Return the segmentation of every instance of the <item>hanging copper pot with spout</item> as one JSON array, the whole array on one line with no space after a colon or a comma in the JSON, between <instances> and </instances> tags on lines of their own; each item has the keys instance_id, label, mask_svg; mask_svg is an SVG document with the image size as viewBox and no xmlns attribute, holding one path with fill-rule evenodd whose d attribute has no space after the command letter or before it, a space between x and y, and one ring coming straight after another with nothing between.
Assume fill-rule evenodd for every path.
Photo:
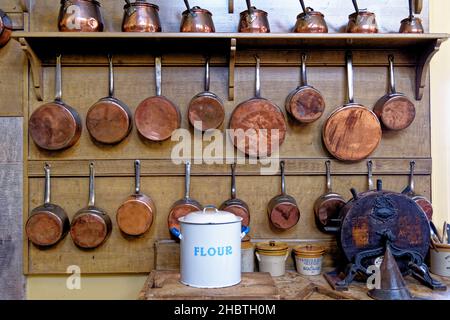
<instances>
[{"instance_id":1,"label":"hanging copper pot with spout","mask_svg":"<svg viewBox=\"0 0 450 320\"><path fill-rule=\"evenodd\" d=\"M122 23L122 32L161 32L162 30L159 14L159 6L149 3L144 0L136 0L133 4L129 0L125 0L126 4L124 7L124 15Z\"/></svg>"},{"instance_id":2,"label":"hanging copper pot with spout","mask_svg":"<svg viewBox=\"0 0 450 320\"><path fill-rule=\"evenodd\" d=\"M359 9L358 5L356 0L352 0L355 10L354 14L349 15L349 20L346 31L348 33L378 33L378 26L376 21L376 17L374 13L370 12L366 9Z\"/></svg>"},{"instance_id":3,"label":"hanging copper pot with spout","mask_svg":"<svg viewBox=\"0 0 450 320\"><path fill-rule=\"evenodd\" d=\"M102 15L100 9L101 6L99 2L94 0L61 0L61 5L58 20L58 30L64 32L103 32L104 26Z\"/></svg>"},{"instance_id":4,"label":"hanging copper pot with spout","mask_svg":"<svg viewBox=\"0 0 450 320\"><path fill-rule=\"evenodd\" d=\"M420 18L414 17L413 12L413 0L409 0L409 16L401 21L401 25L400 28L399 33L424 33L424 29Z\"/></svg>"},{"instance_id":5,"label":"hanging copper pot with spout","mask_svg":"<svg viewBox=\"0 0 450 320\"><path fill-rule=\"evenodd\" d=\"M182 17L180 29L180 32L196 32L213 33L215 32L215 28L212 17L212 13L210 11L201 8L197 6L191 8L189 4L188 0L184 0L187 9L182 13Z\"/></svg>"},{"instance_id":6,"label":"hanging copper pot with spout","mask_svg":"<svg viewBox=\"0 0 450 320\"><path fill-rule=\"evenodd\" d=\"M247 6L247 10L240 13L240 20L239 24L238 31L242 33L270 33L270 27L268 19L268 13L255 7L251 5L251 0L246 0Z\"/></svg>"},{"instance_id":7,"label":"hanging copper pot with spout","mask_svg":"<svg viewBox=\"0 0 450 320\"><path fill-rule=\"evenodd\" d=\"M328 27L323 15L321 12L315 11L310 7L305 7L304 0L300 0L301 5L303 10L304 11L297 16L297 21L295 26L293 32L298 33L328 33Z\"/></svg>"}]
</instances>

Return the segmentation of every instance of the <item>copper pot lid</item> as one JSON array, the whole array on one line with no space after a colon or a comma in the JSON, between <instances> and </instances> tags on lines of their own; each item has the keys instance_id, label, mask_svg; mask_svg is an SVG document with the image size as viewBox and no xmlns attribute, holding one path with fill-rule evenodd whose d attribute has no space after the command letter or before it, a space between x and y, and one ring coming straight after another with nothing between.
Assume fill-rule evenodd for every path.
<instances>
[{"instance_id":1,"label":"copper pot lid","mask_svg":"<svg viewBox=\"0 0 450 320\"><path fill-rule=\"evenodd\" d=\"M303 18L307 16L316 16L325 17L323 16L325 15L318 11L314 11L314 9L308 6L306 14L305 12L300 12L302 13L298 14L297 19L299 18Z\"/></svg>"},{"instance_id":2,"label":"copper pot lid","mask_svg":"<svg viewBox=\"0 0 450 320\"><path fill-rule=\"evenodd\" d=\"M287 243L282 242L270 241L269 242L265 242L257 243L256 246L257 251L262 254L271 255L285 255L287 252L289 247L288 247Z\"/></svg>"},{"instance_id":3,"label":"copper pot lid","mask_svg":"<svg viewBox=\"0 0 450 320\"><path fill-rule=\"evenodd\" d=\"M196 13L204 14L208 14L212 16L212 14L209 10L201 8L202 7L195 6L188 10L183 11L182 15L189 15L187 14L191 13L198 14Z\"/></svg>"},{"instance_id":4,"label":"copper pot lid","mask_svg":"<svg viewBox=\"0 0 450 320\"><path fill-rule=\"evenodd\" d=\"M151 7L157 9L155 10L159 10L159 6L155 4L149 3L147 1L143 0L137 0L133 3L125 4L124 9L127 9L131 7L141 6L142 7Z\"/></svg>"},{"instance_id":5,"label":"copper pot lid","mask_svg":"<svg viewBox=\"0 0 450 320\"><path fill-rule=\"evenodd\" d=\"M80 2L91 3L99 7L101 7L101 5L99 1L93 0L76 0L76 2ZM61 0L61 4L64 5L65 5L68 1L71 5L73 0Z\"/></svg>"}]
</instances>

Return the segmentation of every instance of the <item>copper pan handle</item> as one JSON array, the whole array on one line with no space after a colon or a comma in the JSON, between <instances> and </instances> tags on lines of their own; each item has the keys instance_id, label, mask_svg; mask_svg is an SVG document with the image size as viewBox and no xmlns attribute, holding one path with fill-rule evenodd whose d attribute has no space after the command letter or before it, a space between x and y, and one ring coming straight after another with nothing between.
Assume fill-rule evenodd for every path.
<instances>
[{"instance_id":1,"label":"copper pan handle","mask_svg":"<svg viewBox=\"0 0 450 320\"><path fill-rule=\"evenodd\" d=\"M332 191L331 171L330 167L331 165L331 162L332 161L328 160L325 162L326 170L326 179L327 193L331 193Z\"/></svg>"},{"instance_id":2,"label":"copper pan handle","mask_svg":"<svg viewBox=\"0 0 450 320\"><path fill-rule=\"evenodd\" d=\"M56 56L56 61L55 80L55 100L57 101L61 101L62 99L62 75L61 58L61 54L60 54Z\"/></svg>"},{"instance_id":3,"label":"copper pan handle","mask_svg":"<svg viewBox=\"0 0 450 320\"><path fill-rule=\"evenodd\" d=\"M47 163L46 162L44 168L45 176L45 180L44 199L44 203L45 205L50 204L51 194L50 172L50 165Z\"/></svg>"},{"instance_id":4,"label":"copper pan handle","mask_svg":"<svg viewBox=\"0 0 450 320\"><path fill-rule=\"evenodd\" d=\"M307 72L306 65L307 55L304 53L302 53L301 58L301 86L307 86Z\"/></svg>"},{"instance_id":5,"label":"copper pan handle","mask_svg":"<svg viewBox=\"0 0 450 320\"><path fill-rule=\"evenodd\" d=\"M110 54L108 55L109 69L109 97L113 97L114 95L114 75L113 64L112 55Z\"/></svg>"},{"instance_id":6,"label":"copper pan handle","mask_svg":"<svg viewBox=\"0 0 450 320\"><path fill-rule=\"evenodd\" d=\"M359 10L360 12L357 2L357 0L352 0L354 8L355 8L355 12L359 14Z\"/></svg>"},{"instance_id":7,"label":"copper pan handle","mask_svg":"<svg viewBox=\"0 0 450 320\"><path fill-rule=\"evenodd\" d=\"M191 169L191 165L190 161L187 161L185 165L185 199L189 199L190 195L190 181Z\"/></svg>"},{"instance_id":8,"label":"copper pan handle","mask_svg":"<svg viewBox=\"0 0 450 320\"><path fill-rule=\"evenodd\" d=\"M394 62L394 57L393 55L389 55L389 86L391 95L396 93L395 82Z\"/></svg>"},{"instance_id":9,"label":"copper pan handle","mask_svg":"<svg viewBox=\"0 0 450 320\"><path fill-rule=\"evenodd\" d=\"M349 103L354 103L354 87L353 68L353 57L351 52L347 52L346 55L346 59L347 77L347 81L348 99Z\"/></svg>"},{"instance_id":10,"label":"copper pan handle","mask_svg":"<svg viewBox=\"0 0 450 320\"><path fill-rule=\"evenodd\" d=\"M285 174L285 161L281 161L280 163L281 179L281 187L282 195L286 195L286 191Z\"/></svg>"},{"instance_id":11,"label":"copper pan handle","mask_svg":"<svg viewBox=\"0 0 450 320\"><path fill-rule=\"evenodd\" d=\"M255 93L255 97L260 98L261 96L261 88L260 71L260 60L259 56L255 55L256 65L256 82Z\"/></svg>"},{"instance_id":12,"label":"copper pan handle","mask_svg":"<svg viewBox=\"0 0 450 320\"><path fill-rule=\"evenodd\" d=\"M205 69L205 91L208 92L210 91L210 57L206 58Z\"/></svg>"},{"instance_id":13,"label":"copper pan handle","mask_svg":"<svg viewBox=\"0 0 450 320\"><path fill-rule=\"evenodd\" d=\"M374 189L373 176L373 162L372 160L368 160L367 163L368 173L367 178L368 176L368 190L372 190Z\"/></svg>"},{"instance_id":14,"label":"copper pan handle","mask_svg":"<svg viewBox=\"0 0 450 320\"><path fill-rule=\"evenodd\" d=\"M302 9L305 14L307 14L307 10L305 5L304 0L300 0L300 2Z\"/></svg>"},{"instance_id":15,"label":"copper pan handle","mask_svg":"<svg viewBox=\"0 0 450 320\"><path fill-rule=\"evenodd\" d=\"M414 194L415 188L414 178L415 166L416 162L414 160L410 162L410 171L409 182L409 186L410 192Z\"/></svg>"},{"instance_id":16,"label":"copper pan handle","mask_svg":"<svg viewBox=\"0 0 450 320\"><path fill-rule=\"evenodd\" d=\"M88 206L93 207L91 206L95 206L95 189L94 174L95 176L94 167L94 163L91 162L89 166L90 170L89 183L89 199Z\"/></svg>"},{"instance_id":17,"label":"copper pan handle","mask_svg":"<svg viewBox=\"0 0 450 320\"><path fill-rule=\"evenodd\" d=\"M135 168L135 194L140 194L140 181L141 169L141 165L140 160L135 160L135 164L134 162Z\"/></svg>"},{"instance_id":18,"label":"copper pan handle","mask_svg":"<svg viewBox=\"0 0 450 320\"><path fill-rule=\"evenodd\" d=\"M235 178L236 165L234 162L231 166L232 172L232 176L231 191L231 195L232 199L236 199L237 195L236 188L236 176Z\"/></svg>"},{"instance_id":19,"label":"copper pan handle","mask_svg":"<svg viewBox=\"0 0 450 320\"><path fill-rule=\"evenodd\" d=\"M156 58L155 56L155 77L156 91L156 95L158 96L162 96L162 66L161 57L157 56Z\"/></svg>"}]
</instances>

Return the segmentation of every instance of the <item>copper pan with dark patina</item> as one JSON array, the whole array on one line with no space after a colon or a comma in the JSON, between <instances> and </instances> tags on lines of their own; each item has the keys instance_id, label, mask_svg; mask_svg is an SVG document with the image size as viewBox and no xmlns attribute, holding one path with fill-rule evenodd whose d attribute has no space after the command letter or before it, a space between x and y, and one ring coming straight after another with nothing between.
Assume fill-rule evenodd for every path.
<instances>
[{"instance_id":1,"label":"copper pan with dark patina","mask_svg":"<svg viewBox=\"0 0 450 320\"><path fill-rule=\"evenodd\" d=\"M104 24L101 10L101 6L99 2L94 0L61 0L61 3L58 20L58 29L62 32L102 32L104 28Z\"/></svg>"},{"instance_id":2,"label":"copper pan with dark patina","mask_svg":"<svg viewBox=\"0 0 450 320\"><path fill-rule=\"evenodd\" d=\"M278 150L285 140L287 128L286 119L281 109L274 103L267 99L261 97L260 68L260 58L256 55L256 88L255 97L239 104L232 113L229 125L231 138L238 150L252 157L259 157L261 158L269 156L274 152Z\"/></svg>"},{"instance_id":3,"label":"copper pan with dark patina","mask_svg":"<svg viewBox=\"0 0 450 320\"><path fill-rule=\"evenodd\" d=\"M270 33L270 26L268 18L268 14L266 11L258 9L251 5L251 0L246 0L247 10L240 13L240 19L238 29L239 33Z\"/></svg>"},{"instance_id":4,"label":"copper pan with dark patina","mask_svg":"<svg viewBox=\"0 0 450 320\"><path fill-rule=\"evenodd\" d=\"M188 0L184 0L185 5L187 10L182 13L182 18L180 28L180 32L188 32L211 33L215 33L215 28L214 23L212 17L212 13L206 9L203 9L197 6L190 7Z\"/></svg>"},{"instance_id":5,"label":"copper pan with dark patina","mask_svg":"<svg viewBox=\"0 0 450 320\"><path fill-rule=\"evenodd\" d=\"M430 200L424 196L415 193L415 188L414 175L416 162L411 160L410 165L410 171L409 182L408 186L404 189L402 193L405 194L411 198L422 210L428 219L429 220L431 221L433 217L433 206Z\"/></svg>"},{"instance_id":6,"label":"copper pan with dark patina","mask_svg":"<svg viewBox=\"0 0 450 320\"><path fill-rule=\"evenodd\" d=\"M167 98L162 95L162 70L161 57L155 57L155 64L156 90L156 96L147 98L139 104L135 111L134 118L136 129L142 137L150 141L159 142L169 139L176 129L180 128L181 122L181 115L177 106Z\"/></svg>"},{"instance_id":7,"label":"copper pan with dark patina","mask_svg":"<svg viewBox=\"0 0 450 320\"><path fill-rule=\"evenodd\" d=\"M321 12L315 11L310 7L305 6L304 0L299 0L303 10L303 12L298 15L296 24L292 32L299 33L328 33L328 27L323 14Z\"/></svg>"},{"instance_id":8,"label":"copper pan with dark patina","mask_svg":"<svg viewBox=\"0 0 450 320\"><path fill-rule=\"evenodd\" d=\"M74 145L80 138L82 130L82 125L80 117L76 110L62 101L62 89L61 66L61 56L59 55L56 60L56 92L54 101L41 106L32 113L29 120L29 132L32 139L37 146L46 150L55 151L65 149Z\"/></svg>"},{"instance_id":9,"label":"copper pan with dark patina","mask_svg":"<svg viewBox=\"0 0 450 320\"><path fill-rule=\"evenodd\" d=\"M399 31L399 33L411 33L420 34L424 33L424 29L422 24L422 20L420 18L414 17L413 12L413 0L409 0L409 16L401 21L401 25Z\"/></svg>"},{"instance_id":10,"label":"copper pan with dark patina","mask_svg":"<svg viewBox=\"0 0 450 320\"><path fill-rule=\"evenodd\" d=\"M133 4L128 0L126 0L126 4L124 7L124 14L122 24L122 32L161 32L162 30L159 14L159 7L144 0L136 0Z\"/></svg>"},{"instance_id":11,"label":"copper pan with dark patina","mask_svg":"<svg viewBox=\"0 0 450 320\"><path fill-rule=\"evenodd\" d=\"M374 13L370 12L366 9L359 9L357 2L357 0L352 0L355 10L355 12L349 15L349 19L348 24L346 30L347 33L378 33L378 26L376 20L376 16Z\"/></svg>"}]
</instances>

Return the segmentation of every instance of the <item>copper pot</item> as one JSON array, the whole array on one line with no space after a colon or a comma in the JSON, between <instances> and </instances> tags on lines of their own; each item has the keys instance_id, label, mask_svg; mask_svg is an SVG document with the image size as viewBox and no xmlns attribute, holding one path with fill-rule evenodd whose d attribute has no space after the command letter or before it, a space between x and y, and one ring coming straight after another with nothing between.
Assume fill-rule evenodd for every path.
<instances>
[{"instance_id":1,"label":"copper pot","mask_svg":"<svg viewBox=\"0 0 450 320\"><path fill-rule=\"evenodd\" d=\"M328 27L323 14L319 12L315 11L311 7L306 8L303 0L300 0L301 5L303 10L304 11L297 16L297 21L295 26L293 32L298 33L328 33Z\"/></svg>"},{"instance_id":2,"label":"copper pot","mask_svg":"<svg viewBox=\"0 0 450 320\"><path fill-rule=\"evenodd\" d=\"M239 24L238 31L242 33L270 33L270 27L268 19L268 13L255 7L250 5L249 0L247 2L248 9L240 13L240 20Z\"/></svg>"},{"instance_id":3,"label":"copper pot","mask_svg":"<svg viewBox=\"0 0 450 320\"><path fill-rule=\"evenodd\" d=\"M400 28L399 33L424 33L424 30L421 19L419 18L414 17L413 12L413 0L409 0L409 17L402 20Z\"/></svg>"},{"instance_id":4,"label":"copper pot","mask_svg":"<svg viewBox=\"0 0 450 320\"><path fill-rule=\"evenodd\" d=\"M187 10L182 13L182 17L180 29L180 32L198 32L211 33L215 32L215 28L212 17L212 13L210 11L201 8L197 6L191 8L187 0L184 0Z\"/></svg>"},{"instance_id":5,"label":"copper pot","mask_svg":"<svg viewBox=\"0 0 450 320\"><path fill-rule=\"evenodd\" d=\"M348 33L378 33L378 28L375 14L371 12L367 11L367 9L359 9L356 0L352 0L355 8L355 12L349 16L349 20L346 31Z\"/></svg>"},{"instance_id":6,"label":"copper pot","mask_svg":"<svg viewBox=\"0 0 450 320\"><path fill-rule=\"evenodd\" d=\"M104 30L104 25L102 15L100 9L101 6L99 2L94 0L61 0L61 4L58 21L58 30L64 32L100 32Z\"/></svg>"},{"instance_id":7,"label":"copper pot","mask_svg":"<svg viewBox=\"0 0 450 320\"><path fill-rule=\"evenodd\" d=\"M10 39L12 31L12 22L11 20L4 11L0 10L0 47L2 47L8 43Z\"/></svg>"},{"instance_id":8,"label":"copper pot","mask_svg":"<svg viewBox=\"0 0 450 320\"><path fill-rule=\"evenodd\" d=\"M136 0L133 4L128 0L126 0L127 3L124 7L124 15L122 25L122 32L162 32L161 24L159 16L159 8L157 5L149 3L144 0Z\"/></svg>"}]
</instances>

